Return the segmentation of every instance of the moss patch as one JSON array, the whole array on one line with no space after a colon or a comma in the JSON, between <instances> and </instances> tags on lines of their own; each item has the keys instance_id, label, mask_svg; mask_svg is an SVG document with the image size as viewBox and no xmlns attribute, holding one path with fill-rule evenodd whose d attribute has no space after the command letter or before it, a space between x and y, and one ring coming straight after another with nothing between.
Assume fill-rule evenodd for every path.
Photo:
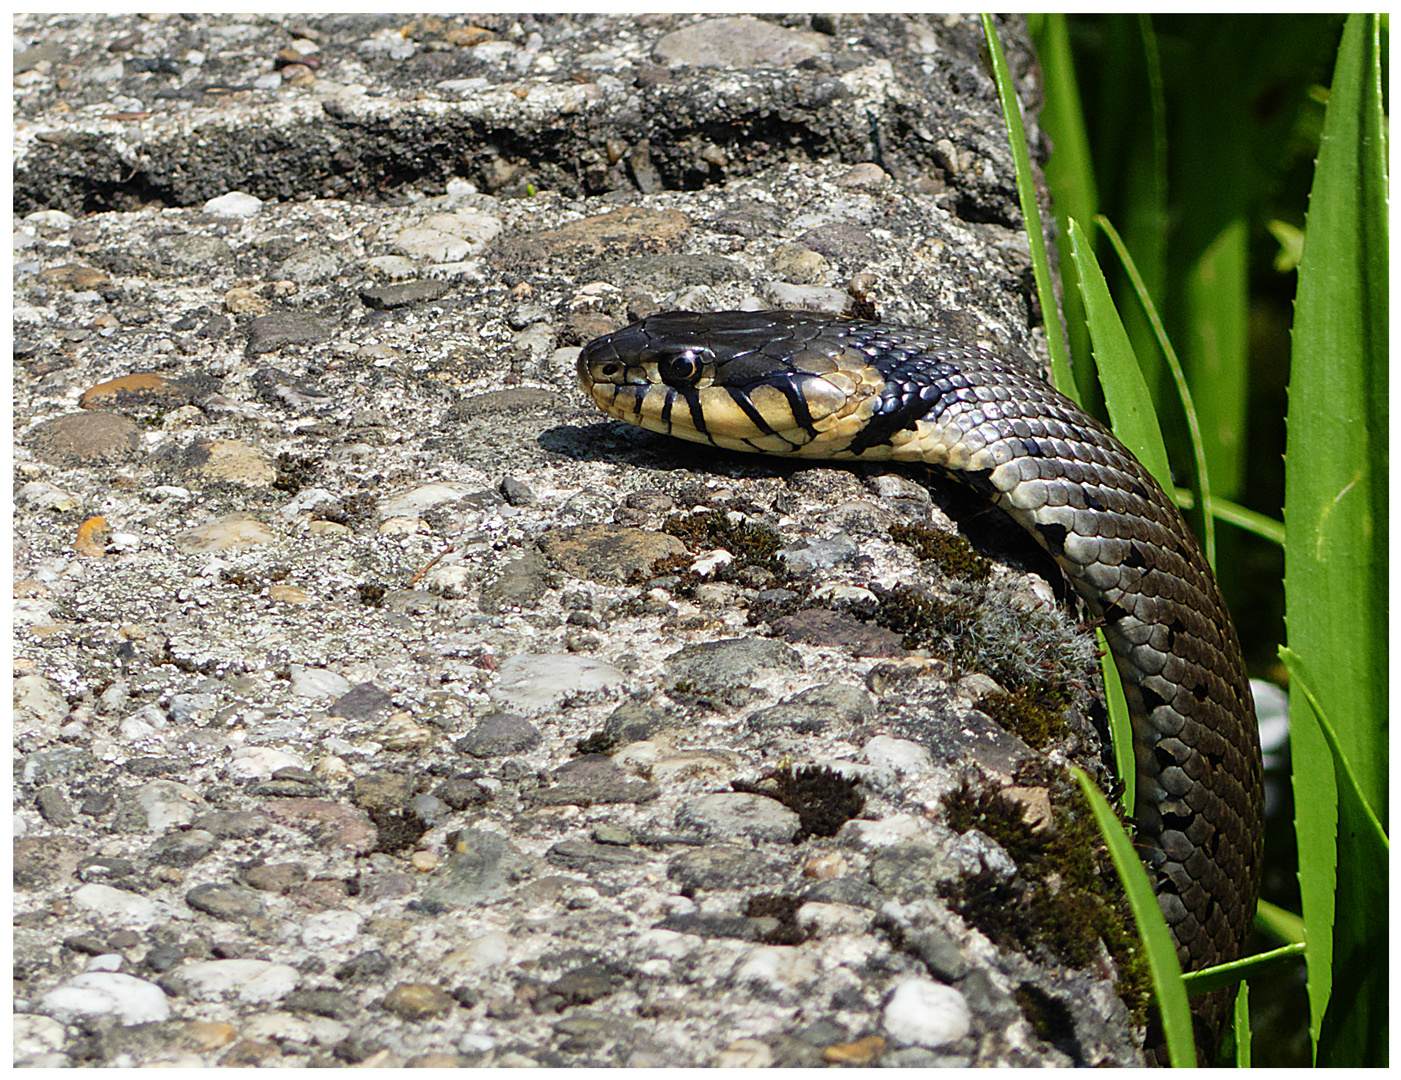
<instances>
[{"instance_id":1,"label":"moss patch","mask_svg":"<svg viewBox=\"0 0 1401 1080\"><path fill-rule=\"evenodd\" d=\"M857 789L859 782L825 766L808 766L796 770L786 766L765 774L761 783L734 781L731 786L734 790L764 795L776 799L799 815L800 829L796 842L811 836L834 836L847 821L857 816L864 808L865 798Z\"/></svg>"},{"instance_id":2,"label":"moss patch","mask_svg":"<svg viewBox=\"0 0 1401 1080\"><path fill-rule=\"evenodd\" d=\"M1014 732L1029 745L1037 749L1043 749L1066 733L1065 711L1070 704L1069 695L1060 689L1042 684L1034 684L1011 691L988 694L977 702L977 707L1005 729Z\"/></svg>"},{"instance_id":3,"label":"moss patch","mask_svg":"<svg viewBox=\"0 0 1401 1080\"><path fill-rule=\"evenodd\" d=\"M1053 813L1051 827L1035 830L1024 820L1024 807L994 787L974 788L966 784L943 800L950 825L961 833L976 827L1005 849L1019 868L1012 882L999 881L984 874L968 875L940 890L960 914L1002 948L1013 948L1032 955L1043 948L1074 968L1090 967L1099 959L1099 944L1102 940L1119 969L1118 991L1137 1023L1142 1022L1151 994L1147 964L1129 908L1089 807L1076 783L1060 772L1048 781Z\"/></svg>"},{"instance_id":4,"label":"moss patch","mask_svg":"<svg viewBox=\"0 0 1401 1080\"><path fill-rule=\"evenodd\" d=\"M894 541L912 549L920 560L933 560L947 576L967 581L986 581L991 573L992 563L977 552L963 537L920 523L895 523L890 528L890 535Z\"/></svg>"},{"instance_id":5,"label":"moss patch","mask_svg":"<svg viewBox=\"0 0 1401 1080\"><path fill-rule=\"evenodd\" d=\"M725 580L745 569L756 567L767 571L778 577L786 576L786 572L776 555L783 545L780 534L772 528L746 520L733 521L726 510L708 510L697 513L672 515L663 522L662 531L679 538L693 553L722 548L734 557L733 562L717 569L717 578Z\"/></svg>"}]
</instances>

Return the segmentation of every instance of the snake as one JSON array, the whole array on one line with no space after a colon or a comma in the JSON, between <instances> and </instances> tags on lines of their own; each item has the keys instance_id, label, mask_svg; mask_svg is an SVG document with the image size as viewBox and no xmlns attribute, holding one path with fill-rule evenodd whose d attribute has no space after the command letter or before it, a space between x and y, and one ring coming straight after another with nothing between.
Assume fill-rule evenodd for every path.
<instances>
[{"instance_id":1,"label":"snake","mask_svg":"<svg viewBox=\"0 0 1401 1080\"><path fill-rule=\"evenodd\" d=\"M905 462L923 464L971 488L1007 513L1048 552L1101 626L1122 681L1132 725L1136 795L1132 814L1136 846L1148 869L1184 971L1238 959L1253 922L1261 877L1264 808L1258 724L1239 642L1216 579L1192 532L1159 483L1110 430L1035 374L1026 358L1008 349L997 353L961 333L794 311L676 312L655 314L589 342L578 355L577 370L582 389L604 413L627 424L724 449L805 459ZM1214 1045L1228 1003L1224 991L1194 999L1198 1044Z\"/></svg>"}]
</instances>

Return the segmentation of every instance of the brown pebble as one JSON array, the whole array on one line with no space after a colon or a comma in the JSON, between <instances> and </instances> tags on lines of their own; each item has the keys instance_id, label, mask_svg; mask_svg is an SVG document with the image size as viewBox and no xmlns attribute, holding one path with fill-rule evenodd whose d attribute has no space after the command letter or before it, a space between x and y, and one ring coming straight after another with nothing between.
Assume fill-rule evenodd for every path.
<instances>
[{"instance_id":1,"label":"brown pebble","mask_svg":"<svg viewBox=\"0 0 1401 1080\"><path fill-rule=\"evenodd\" d=\"M132 420L113 412L96 411L70 414L44 422L31 431L26 441L37 457L47 463L69 468L128 461L136 455L140 444L140 429Z\"/></svg>"},{"instance_id":2,"label":"brown pebble","mask_svg":"<svg viewBox=\"0 0 1401 1080\"><path fill-rule=\"evenodd\" d=\"M885 1040L879 1036L872 1035L849 1043L838 1044L825 1048L822 1054L823 1060L833 1064L862 1065L874 1062L883 1054L885 1047Z\"/></svg>"},{"instance_id":3,"label":"brown pebble","mask_svg":"<svg viewBox=\"0 0 1401 1080\"><path fill-rule=\"evenodd\" d=\"M495 34L491 31L481 27L469 25L460 27L449 27L443 34L444 39L451 44L458 47L470 47L495 39Z\"/></svg>"},{"instance_id":4,"label":"brown pebble","mask_svg":"<svg viewBox=\"0 0 1401 1080\"><path fill-rule=\"evenodd\" d=\"M86 390L79 400L79 407L87 410L104 409L125 412L176 408L191 403L191 394L184 386L157 373L146 372L128 375L98 384Z\"/></svg>"},{"instance_id":5,"label":"brown pebble","mask_svg":"<svg viewBox=\"0 0 1401 1080\"><path fill-rule=\"evenodd\" d=\"M175 538L177 547L188 552L222 551L240 547L272 543L276 536L268 527L256 519L235 514L180 533Z\"/></svg>"},{"instance_id":6,"label":"brown pebble","mask_svg":"<svg viewBox=\"0 0 1401 1080\"><path fill-rule=\"evenodd\" d=\"M441 988L429 984L401 983L387 994L381 1003L381 1007L405 1020L423 1020L443 1015L450 1011L455 1003L454 999Z\"/></svg>"},{"instance_id":7,"label":"brown pebble","mask_svg":"<svg viewBox=\"0 0 1401 1080\"><path fill-rule=\"evenodd\" d=\"M277 602L295 605L303 605L309 603L311 596L302 588L284 583L277 583L270 586L268 592L269 598Z\"/></svg>"},{"instance_id":8,"label":"brown pebble","mask_svg":"<svg viewBox=\"0 0 1401 1080\"><path fill-rule=\"evenodd\" d=\"M76 292L95 290L111 284L110 278L103 272L94 268L80 264L66 264L41 271L37 278L44 283L66 287Z\"/></svg>"},{"instance_id":9,"label":"brown pebble","mask_svg":"<svg viewBox=\"0 0 1401 1080\"><path fill-rule=\"evenodd\" d=\"M237 1032L233 1026L225 1022L196 1020L187 1022L180 1030L181 1039L196 1050L208 1052L228 1045L236 1038Z\"/></svg>"},{"instance_id":10,"label":"brown pebble","mask_svg":"<svg viewBox=\"0 0 1401 1080\"><path fill-rule=\"evenodd\" d=\"M185 450L182 463L187 476L210 483L235 483L246 487L261 488L272 486L278 476L270 456L238 439L198 439Z\"/></svg>"},{"instance_id":11,"label":"brown pebble","mask_svg":"<svg viewBox=\"0 0 1401 1080\"><path fill-rule=\"evenodd\" d=\"M456 1054L449 1052L429 1052L411 1059L407 1064L407 1068L456 1068L461 1067L461 1060Z\"/></svg>"},{"instance_id":12,"label":"brown pebble","mask_svg":"<svg viewBox=\"0 0 1401 1080\"><path fill-rule=\"evenodd\" d=\"M100 558L104 553L112 531L104 517L94 516L84 521L79 527L73 548L81 554Z\"/></svg>"}]
</instances>

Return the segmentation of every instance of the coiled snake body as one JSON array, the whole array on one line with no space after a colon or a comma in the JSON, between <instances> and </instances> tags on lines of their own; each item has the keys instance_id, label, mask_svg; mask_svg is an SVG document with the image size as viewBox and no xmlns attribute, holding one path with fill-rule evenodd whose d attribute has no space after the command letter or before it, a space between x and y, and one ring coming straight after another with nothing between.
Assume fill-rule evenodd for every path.
<instances>
[{"instance_id":1,"label":"coiled snake body","mask_svg":"<svg viewBox=\"0 0 1401 1080\"><path fill-rule=\"evenodd\" d=\"M1214 577L1176 508L1143 466L1103 426L1031 373L941 332L794 312L674 313L656 315L589 343L577 360L581 385L606 414L648 429L725 448L798 457L918 462L936 467L981 492L1008 513L1048 551L1102 624L1124 684L1134 729L1137 840L1186 971L1237 958L1253 921L1259 885L1263 822L1260 752L1253 703L1236 635ZM1196 1008L1211 1030L1219 1026L1226 998L1220 991Z\"/></svg>"}]
</instances>

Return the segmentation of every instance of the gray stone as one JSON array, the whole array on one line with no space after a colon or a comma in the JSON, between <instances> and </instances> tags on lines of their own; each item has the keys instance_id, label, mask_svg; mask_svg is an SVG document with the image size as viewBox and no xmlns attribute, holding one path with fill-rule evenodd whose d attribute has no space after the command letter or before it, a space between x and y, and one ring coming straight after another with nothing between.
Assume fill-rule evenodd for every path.
<instances>
[{"instance_id":1,"label":"gray stone","mask_svg":"<svg viewBox=\"0 0 1401 1080\"><path fill-rule=\"evenodd\" d=\"M654 55L659 62L671 66L684 66L736 68L789 66L822 53L830 47L831 40L818 33L792 30L747 16L706 19L661 37L654 48Z\"/></svg>"},{"instance_id":2,"label":"gray stone","mask_svg":"<svg viewBox=\"0 0 1401 1080\"><path fill-rule=\"evenodd\" d=\"M68 800L57 787L47 786L35 793L35 804L42 818L49 824L57 828L64 828L73 822L76 816Z\"/></svg>"},{"instance_id":3,"label":"gray stone","mask_svg":"<svg viewBox=\"0 0 1401 1080\"><path fill-rule=\"evenodd\" d=\"M527 551L519 558L505 563L494 578L483 585L481 595L481 608L485 612L494 614L508 608L529 605L544 595L549 587L548 567L542 555L535 551Z\"/></svg>"},{"instance_id":4,"label":"gray stone","mask_svg":"<svg viewBox=\"0 0 1401 1080\"><path fill-rule=\"evenodd\" d=\"M265 907L255 891L241 886L215 883L197 886L186 894L185 901L191 908L224 920L245 920L265 915Z\"/></svg>"},{"instance_id":5,"label":"gray stone","mask_svg":"<svg viewBox=\"0 0 1401 1080\"><path fill-rule=\"evenodd\" d=\"M752 847L737 844L721 843L682 852L671 859L667 865L667 877L686 889L710 891L753 886L773 879L783 872L786 866L768 854Z\"/></svg>"},{"instance_id":6,"label":"gray stone","mask_svg":"<svg viewBox=\"0 0 1401 1080\"><path fill-rule=\"evenodd\" d=\"M697 831L710 839L727 840L742 837L757 841L792 842L801 828L798 814L772 799L759 795L744 793L720 793L691 799L682 804L675 815L678 827Z\"/></svg>"},{"instance_id":7,"label":"gray stone","mask_svg":"<svg viewBox=\"0 0 1401 1080\"><path fill-rule=\"evenodd\" d=\"M759 697L761 692L751 684L772 670L803 670L802 654L781 643L765 639L733 638L687 646L666 658L667 674L663 684L668 695L682 702L703 704L716 709L739 707Z\"/></svg>"},{"instance_id":8,"label":"gray stone","mask_svg":"<svg viewBox=\"0 0 1401 1080\"><path fill-rule=\"evenodd\" d=\"M658 792L656 785L629 777L606 756L594 754L578 757L555 771L556 786L530 792L529 801L537 805L571 805L588 806L613 803L642 803L657 798Z\"/></svg>"},{"instance_id":9,"label":"gray stone","mask_svg":"<svg viewBox=\"0 0 1401 1080\"><path fill-rule=\"evenodd\" d=\"M424 900L456 907L469 907L492 900L530 875L533 864L513 844L499 833L478 829L467 829L456 835L456 841L443 869L445 873L424 892Z\"/></svg>"},{"instance_id":10,"label":"gray stone","mask_svg":"<svg viewBox=\"0 0 1401 1080\"><path fill-rule=\"evenodd\" d=\"M481 759L504 757L527 751L540 744L541 738L538 728L527 720L514 714L501 712L492 714L484 718L466 736L455 743L455 747L459 752Z\"/></svg>"},{"instance_id":11,"label":"gray stone","mask_svg":"<svg viewBox=\"0 0 1401 1080\"><path fill-rule=\"evenodd\" d=\"M365 721L381 719L393 709L393 701L390 695L374 684L366 682L354 686L328 707L331 715L343 717L348 720Z\"/></svg>"},{"instance_id":12,"label":"gray stone","mask_svg":"<svg viewBox=\"0 0 1401 1080\"><path fill-rule=\"evenodd\" d=\"M290 345L303 345L316 344L327 340L329 333L327 326L319 319L301 312L275 312L252 319L246 353L250 357L276 351Z\"/></svg>"},{"instance_id":13,"label":"gray stone","mask_svg":"<svg viewBox=\"0 0 1401 1080\"><path fill-rule=\"evenodd\" d=\"M215 847L218 841L212 833L196 829L168 833L154 842L148 852L149 857L154 864L182 867L191 866L205 858Z\"/></svg>"}]
</instances>

